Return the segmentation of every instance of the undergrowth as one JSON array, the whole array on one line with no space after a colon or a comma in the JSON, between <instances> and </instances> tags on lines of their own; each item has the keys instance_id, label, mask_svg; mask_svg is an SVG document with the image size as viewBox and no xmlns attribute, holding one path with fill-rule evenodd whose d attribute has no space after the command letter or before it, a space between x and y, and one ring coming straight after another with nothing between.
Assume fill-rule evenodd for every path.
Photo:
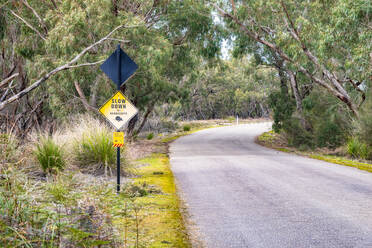
<instances>
[{"instance_id":1,"label":"undergrowth","mask_svg":"<svg viewBox=\"0 0 372 248\"><path fill-rule=\"evenodd\" d=\"M271 148L284 152L290 153L290 152L320 160L342 165L353 167L371 172L372 172L372 164L368 163L369 161L362 162L357 160L353 160L350 158L339 156L334 155L324 154L317 150L302 149L293 147L289 147L287 143L283 142L283 140L280 135L272 131L266 132L257 137L257 142L262 145ZM369 157L364 154L369 154L370 151L363 144L356 139L352 139L348 144L346 148L348 153L354 158Z\"/></svg>"},{"instance_id":2,"label":"undergrowth","mask_svg":"<svg viewBox=\"0 0 372 248\"><path fill-rule=\"evenodd\" d=\"M129 181L124 180L121 193L117 195L114 178L91 173L101 166L113 166L117 154L112 146L112 131L99 121L87 116L83 116L72 120L50 137L36 132L30 135L29 140L24 147L19 148L10 141L12 137L2 136L0 147L4 151L0 167L0 247L98 247L102 248L109 247L189 247L180 212L178 198L176 194L173 176L169 168L169 160L165 154L156 154L140 161L147 165L131 170L135 172L134 178ZM129 164L124 151L122 159L126 172ZM47 177L39 173L42 169L54 175ZM38 159L33 160L27 159L33 151ZM23 150L23 156L15 155ZM165 145L159 141L159 145Z\"/></svg>"}]
</instances>

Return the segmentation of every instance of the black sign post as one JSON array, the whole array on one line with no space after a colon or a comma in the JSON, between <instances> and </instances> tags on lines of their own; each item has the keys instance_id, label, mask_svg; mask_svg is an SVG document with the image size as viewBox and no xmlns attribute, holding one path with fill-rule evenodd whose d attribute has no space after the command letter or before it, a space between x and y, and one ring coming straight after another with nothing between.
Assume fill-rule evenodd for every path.
<instances>
[{"instance_id":1,"label":"black sign post","mask_svg":"<svg viewBox=\"0 0 372 248\"><path fill-rule=\"evenodd\" d=\"M137 64L120 48L120 44L118 44L115 52L111 54L109 58L100 66L101 70L116 84L118 92L120 90L121 85L127 81L134 73L138 68ZM117 193L121 192L120 191L120 147L117 147ZM119 128L117 131L120 132Z\"/></svg>"},{"instance_id":2,"label":"black sign post","mask_svg":"<svg viewBox=\"0 0 372 248\"><path fill-rule=\"evenodd\" d=\"M118 44L117 47L117 66L118 82L121 82L121 51L120 44ZM121 192L120 191L120 147L117 147L117 193ZM120 84L117 84L117 89L119 92L120 88ZM117 132L120 132L120 130L117 130Z\"/></svg>"}]
</instances>

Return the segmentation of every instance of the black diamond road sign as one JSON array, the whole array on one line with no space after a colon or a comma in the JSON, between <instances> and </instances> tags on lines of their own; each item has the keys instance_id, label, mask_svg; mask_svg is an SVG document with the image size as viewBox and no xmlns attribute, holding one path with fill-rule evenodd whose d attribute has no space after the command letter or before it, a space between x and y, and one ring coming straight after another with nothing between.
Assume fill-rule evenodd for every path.
<instances>
[{"instance_id":1,"label":"black diamond road sign","mask_svg":"<svg viewBox=\"0 0 372 248\"><path fill-rule=\"evenodd\" d=\"M122 49L118 48L110 56L100 67L103 72L118 86L118 88L128 79L131 77L138 68L138 66ZM120 76L118 73L118 68L120 64ZM118 56L120 56L120 61L118 60ZM120 55L117 53L120 52Z\"/></svg>"}]
</instances>

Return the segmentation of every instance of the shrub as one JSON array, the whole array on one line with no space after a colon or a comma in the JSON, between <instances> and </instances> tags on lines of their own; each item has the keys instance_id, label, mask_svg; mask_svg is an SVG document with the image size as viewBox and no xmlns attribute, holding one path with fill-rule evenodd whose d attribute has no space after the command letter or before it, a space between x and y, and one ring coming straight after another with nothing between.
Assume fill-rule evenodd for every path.
<instances>
[{"instance_id":1,"label":"shrub","mask_svg":"<svg viewBox=\"0 0 372 248\"><path fill-rule=\"evenodd\" d=\"M189 125L184 125L183 127L183 131L186 131L184 132L189 131L191 130L191 126Z\"/></svg>"},{"instance_id":2,"label":"shrub","mask_svg":"<svg viewBox=\"0 0 372 248\"><path fill-rule=\"evenodd\" d=\"M278 133L286 126L285 122L290 120L292 115L295 110L295 103L293 99L289 97L289 96L285 89L282 86L281 91L277 91L270 94L269 96L268 103L273 112L273 118L274 122L272 127L275 132Z\"/></svg>"},{"instance_id":3,"label":"shrub","mask_svg":"<svg viewBox=\"0 0 372 248\"><path fill-rule=\"evenodd\" d=\"M314 147L313 138L312 134L301 126L300 121L296 118L292 117L292 118L283 122L283 129L287 140L289 145L294 146L306 145L306 146L310 148Z\"/></svg>"},{"instance_id":4,"label":"shrub","mask_svg":"<svg viewBox=\"0 0 372 248\"><path fill-rule=\"evenodd\" d=\"M34 152L37 160L41 166L44 172L48 174L55 174L59 171L64 169L66 163L65 162L63 155L63 151L61 147L54 142L52 138L48 137L42 137L41 135L38 145L37 143Z\"/></svg>"},{"instance_id":5,"label":"shrub","mask_svg":"<svg viewBox=\"0 0 372 248\"><path fill-rule=\"evenodd\" d=\"M358 119L356 124L357 124L358 135L361 141L362 141L368 145L368 146L372 147L372 90L369 90L369 93L367 97L367 101L363 106L362 110L361 110L359 119Z\"/></svg>"},{"instance_id":6,"label":"shrub","mask_svg":"<svg viewBox=\"0 0 372 248\"><path fill-rule=\"evenodd\" d=\"M345 143L345 133L341 126L330 120L325 120L319 124L314 132L318 147L324 147L335 148Z\"/></svg>"},{"instance_id":7,"label":"shrub","mask_svg":"<svg viewBox=\"0 0 372 248\"><path fill-rule=\"evenodd\" d=\"M153 139L154 135L153 133L149 133L147 136L147 140L149 140Z\"/></svg>"},{"instance_id":8,"label":"shrub","mask_svg":"<svg viewBox=\"0 0 372 248\"><path fill-rule=\"evenodd\" d=\"M347 144L347 151L350 156L354 158L358 158L367 159L370 157L371 153L368 146L364 143L360 142L359 139L355 138L351 138Z\"/></svg>"}]
</instances>

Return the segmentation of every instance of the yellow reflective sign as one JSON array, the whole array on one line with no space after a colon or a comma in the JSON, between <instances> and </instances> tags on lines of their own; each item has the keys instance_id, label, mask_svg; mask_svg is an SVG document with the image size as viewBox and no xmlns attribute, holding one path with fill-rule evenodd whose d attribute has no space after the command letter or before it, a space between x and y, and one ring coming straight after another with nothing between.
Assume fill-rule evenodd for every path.
<instances>
[{"instance_id":1,"label":"yellow reflective sign","mask_svg":"<svg viewBox=\"0 0 372 248\"><path fill-rule=\"evenodd\" d=\"M123 147L124 145L124 133L122 132L114 132L113 135L113 146L116 147Z\"/></svg>"},{"instance_id":2,"label":"yellow reflective sign","mask_svg":"<svg viewBox=\"0 0 372 248\"><path fill-rule=\"evenodd\" d=\"M117 130L119 130L124 127L125 124L138 113L138 111L136 107L123 95L121 91L117 91L99 110Z\"/></svg>"}]
</instances>

